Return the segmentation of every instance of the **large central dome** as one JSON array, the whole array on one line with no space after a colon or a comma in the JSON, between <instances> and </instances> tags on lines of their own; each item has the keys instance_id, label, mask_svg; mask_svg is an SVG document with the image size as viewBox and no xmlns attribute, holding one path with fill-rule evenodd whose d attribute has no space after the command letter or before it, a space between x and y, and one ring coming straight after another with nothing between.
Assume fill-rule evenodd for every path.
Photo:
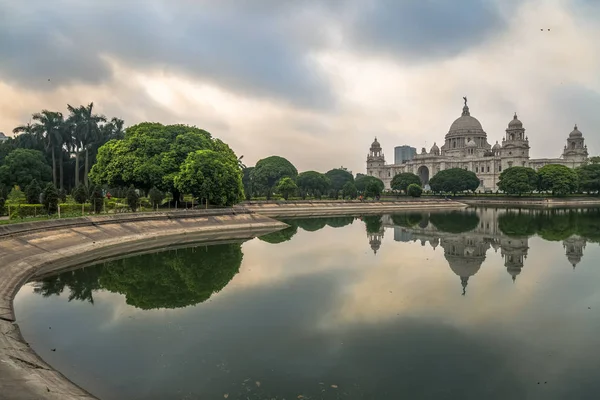
<instances>
[{"instance_id":1,"label":"large central dome","mask_svg":"<svg viewBox=\"0 0 600 400\"><path fill-rule=\"evenodd\" d=\"M483 130L481 123L475 118L471 116L468 106L465 104L463 111L461 116L453 122L450 128L446 137L467 136L481 136L485 137L487 135Z\"/></svg>"}]
</instances>

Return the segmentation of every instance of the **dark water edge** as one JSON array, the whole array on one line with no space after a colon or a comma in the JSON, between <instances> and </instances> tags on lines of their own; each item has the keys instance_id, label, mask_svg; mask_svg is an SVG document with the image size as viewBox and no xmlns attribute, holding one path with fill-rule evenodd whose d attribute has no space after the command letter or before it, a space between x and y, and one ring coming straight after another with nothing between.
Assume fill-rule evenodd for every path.
<instances>
[{"instance_id":1,"label":"dark water edge","mask_svg":"<svg viewBox=\"0 0 600 400\"><path fill-rule=\"evenodd\" d=\"M462 211L425 213L413 212L396 215L285 220L291 227L247 242L194 247L135 256L64 273L25 285L15 300L16 315L25 338L42 357L70 379L103 399L278 399L507 398L526 399L592 398L600 391L597 330L600 326L599 268L600 213L598 209L507 210L478 208Z\"/></svg>"}]
</instances>

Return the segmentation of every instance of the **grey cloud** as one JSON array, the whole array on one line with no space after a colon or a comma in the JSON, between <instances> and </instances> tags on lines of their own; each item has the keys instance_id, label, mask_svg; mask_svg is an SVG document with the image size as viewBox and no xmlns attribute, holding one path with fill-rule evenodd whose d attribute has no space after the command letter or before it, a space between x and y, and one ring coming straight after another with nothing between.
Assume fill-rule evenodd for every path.
<instances>
[{"instance_id":1,"label":"grey cloud","mask_svg":"<svg viewBox=\"0 0 600 400\"><path fill-rule=\"evenodd\" d=\"M428 0L382 0L375 2L359 2L353 12L354 16L349 22L348 34L354 44L364 51L391 54L405 62L421 61L453 56L473 46L480 44L493 35L502 32L506 25L501 12L491 0L463 0L459 2Z\"/></svg>"},{"instance_id":2,"label":"grey cloud","mask_svg":"<svg viewBox=\"0 0 600 400\"><path fill-rule=\"evenodd\" d=\"M319 76L306 54L307 47L314 43L316 33L308 29L302 36L301 19L295 17L300 11L290 7L268 7L271 1L243 2L235 8L232 2L176 3L157 1L136 1L96 3L92 5L67 0L22 4L0 0L0 55L3 61L0 67L0 78L37 89L52 86L47 79L57 85L66 85L78 81L97 83L110 79L110 70L102 56L111 56L139 69L158 68L212 81L237 92L289 100L299 106L320 107L331 105L333 98L324 79Z\"/></svg>"},{"instance_id":3,"label":"grey cloud","mask_svg":"<svg viewBox=\"0 0 600 400\"><path fill-rule=\"evenodd\" d=\"M591 155L596 155L600 154L600 139L596 132L598 126L600 126L600 114L597 112L600 108L600 92L595 91L588 88L573 85L556 89L551 98L551 102L554 110L553 119L556 123L557 128L562 132L565 139L576 123L583 134L589 149Z\"/></svg>"}]
</instances>

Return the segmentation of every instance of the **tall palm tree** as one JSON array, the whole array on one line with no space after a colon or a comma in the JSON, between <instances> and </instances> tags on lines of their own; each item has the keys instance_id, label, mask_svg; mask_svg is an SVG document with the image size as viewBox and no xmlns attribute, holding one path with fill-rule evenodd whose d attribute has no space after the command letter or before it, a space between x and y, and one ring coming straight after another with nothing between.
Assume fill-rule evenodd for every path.
<instances>
[{"instance_id":1,"label":"tall palm tree","mask_svg":"<svg viewBox=\"0 0 600 400\"><path fill-rule=\"evenodd\" d=\"M100 127L100 122L106 122L106 117L102 115L94 114L93 109L94 105L92 101L88 106L81 106L80 108L82 128L80 138L82 147L85 152L84 182L87 187L88 183L89 163L89 154L90 146L95 142L99 135Z\"/></svg>"},{"instance_id":2,"label":"tall palm tree","mask_svg":"<svg viewBox=\"0 0 600 400\"><path fill-rule=\"evenodd\" d=\"M74 187L78 186L80 182L79 176L80 170L79 160L80 152L82 147L81 140L83 133L82 133L84 124L81 109L81 107L76 108L70 105L67 105L67 108L70 114L67 120L70 124L72 129L72 134L70 146L71 151L75 154L75 183Z\"/></svg>"},{"instance_id":3,"label":"tall palm tree","mask_svg":"<svg viewBox=\"0 0 600 400\"><path fill-rule=\"evenodd\" d=\"M63 144L61 131L61 127L64 121L63 118L62 113L44 110L40 113L36 113L32 115L33 120L37 121L37 123L33 125L33 130L38 138L44 142L46 151L51 152L52 160L53 182L56 187L57 182L56 169L56 151L61 148Z\"/></svg>"}]
</instances>

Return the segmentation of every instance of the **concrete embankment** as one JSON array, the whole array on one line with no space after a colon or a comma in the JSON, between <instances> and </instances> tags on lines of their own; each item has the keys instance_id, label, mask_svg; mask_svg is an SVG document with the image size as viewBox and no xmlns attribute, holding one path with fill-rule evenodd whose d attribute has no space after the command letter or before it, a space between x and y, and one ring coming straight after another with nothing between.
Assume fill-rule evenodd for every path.
<instances>
[{"instance_id":1,"label":"concrete embankment","mask_svg":"<svg viewBox=\"0 0 600 400\"><path fill-rule=\"evenodd\" d=\"M274 201L270 202L247 202L242 205L246 209L265 216L274 217L307 217L345 215L354 215L373 214L392 213L413 210L431 210L456 209L465 208L467 205L457 201L438 199L417 199L413 201L401 201L395 202L391 201L379 202L341 201L298 201L278 202Z\"/></svg>"},{"instance_id":2,"label":"concrete embankment","mask_svg":"<svg viewBox=\"0 0 600 400\"><path fill-rule=\"evenodd\" d=\"M241 240L285 228L285 224L264 216L241 210L235 211L231 210L181 211L168 213L134 214L56 220L0 226L0 399L94 399L92 395L75 385L39 358L23 339L16 323L12 303L14 297L21 286L34 276L129 254L172 246L178 246L204 241L213 241L237 239Z\"/></svg>"},{"instance_id":3,"label":"concrete embankment","mask_svg":"<svg viewBox=\"0 0 600 400\"><path fill-rule=\"evenodd\" d=\"M495 198L461 197L456 200L470 206L493 207L512 207L517 208L522 207L549 208L596 207L600 207L600 197L596 198L590 197L572 197L556 198L522 197L505 197Z\"/></svg>"}]
</instances>

